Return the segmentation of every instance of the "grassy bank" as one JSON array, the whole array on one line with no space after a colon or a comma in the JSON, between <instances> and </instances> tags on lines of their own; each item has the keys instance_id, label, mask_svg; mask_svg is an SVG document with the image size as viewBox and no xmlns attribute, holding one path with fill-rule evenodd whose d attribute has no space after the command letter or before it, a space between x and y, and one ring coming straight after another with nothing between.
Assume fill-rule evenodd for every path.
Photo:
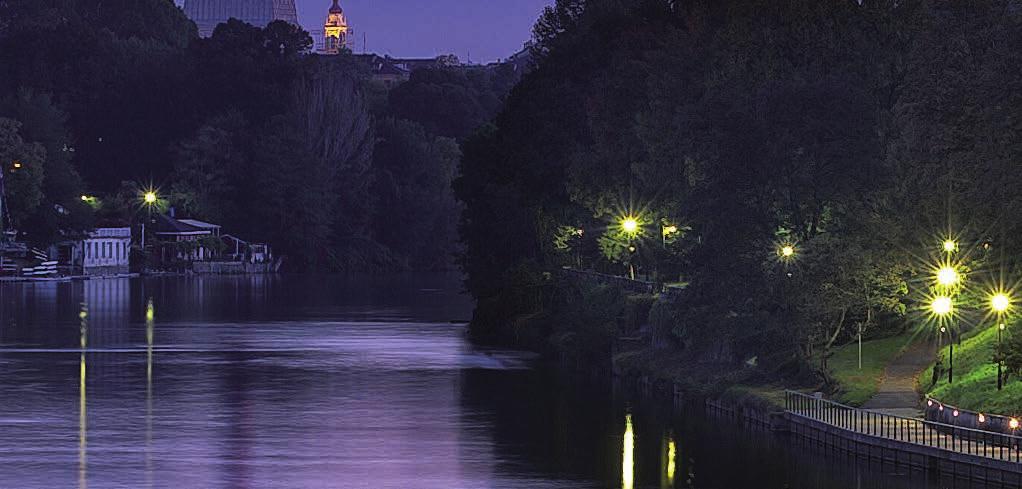
<instances>
[{"instance_id":1,"label":"grassy bank","mask_svg":"<svg viewBox=\"0 0 1022 489\"><path fill-rule=\"evenodd\" d=\"M831 376L839 385L839 390L835 398L840 402L854 406L859 406L868 400L876 393L881 382L888 364L911 344L914 335L906 334L875 340L864 341L862 345L862 369L858 363L858 343L854 342L835 348L828 365Z\"/></svg>"},{"instance_id":2,"label":"grassy bank","mask_svg":"<svg viewBox=\"0 0 1022 489\"><path fill-rule=\"evenodd\" d=\"M1015 378L1009 380L1001 391L996 390L996 374L997 368L992 359L996 347L997 331L995 327L991 326L980 331L954 346L954 381L951 385L947 382L948 350L947 345L941 348L938 356L942 370L936 383L932 383L934 366L927 370L922 377L923 384L929 395L946 403L966 409L998 414L1015 415L1022 414L1022 381Z\"/></svg>"}]
</instances>

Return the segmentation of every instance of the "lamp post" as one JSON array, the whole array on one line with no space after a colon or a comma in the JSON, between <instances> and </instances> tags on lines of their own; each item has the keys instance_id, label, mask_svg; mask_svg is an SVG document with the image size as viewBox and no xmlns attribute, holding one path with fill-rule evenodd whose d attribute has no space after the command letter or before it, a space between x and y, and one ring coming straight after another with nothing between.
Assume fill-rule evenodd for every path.
<instances>
[{"instance_id":1,"label":"lamp post","mask_svg":"<svg viewBox=\"0 0 1022 489\"><path fill-rule=\"evenodd\" d=\"M152 190L148 190L143 195L142 200L147 209L147 218L143 220L141 228L141 248L144 254L145 250L145 221L151 218L151 213L152 207L158 202L158 196L156 192Z\"/></svg>"},{"instance_id":2,"label":"lamp post","mask_svg":"<svg viewBox=\"0 0 1022 489\"><path fill-rule=\"evenodd\" d=\"M794 245L787 244L789 245L784 245L777 251L780 257L785 260L789 260L795 257L796 251Z\"/></svg>"},{"instance_id":3,"label":"lamp post","mask_svg":"<svg viewBox=\"0 0 1022 489\"><path fill-rule=\"evenodd\" d=\"M943 321L949 318L953 315L954 305L951 296L939 296L934 298L930 305L932 313ZM953 343L949 329L942 325L940 329L941 333L949 332L949 359L948 382L953 384Z\"/></svg>"},{"instance_id":4,"label":"lamp post","mask_svg":"<svg viewBox=\"0 0 1022 489\"><path fill-rule=\"evenodd\" d=\"M944 252L950 255L957 251L958 247L957 242L952 239L946 239L942 244L942 248Z\"/></svg>"},{"instance_id":5,"label":"lamp post","mask_svg":"<svg viewBox=\"0 0 1022 489\"><path fill-rule=\"evenodd\" d=\"M1000 354L1001 349L1002 333L1005 328L1004 317L1005 312L1011 307L1011 299L1006 293L997 293L990 298L990 308L996 313L997 321L997 346L998 354ZM1002 371L1002 360L998 356L997 363L997 390L1001 390L1003 386Z\"/></svg>"},{"instance_id":6,"label":"lamp post","mask_svg":"<svg viewBox=\"0 0 1022 489\"><path fill-rule=\"evenodd\" d=\"M632 261L637 250L636 246L631 241L639 235L640 229L640 225L638 219L633 216L626 216L621 219L619 223L620 229L629 238L629 244L627 250L629 254L628 260L629 276L631 280L635 280L635 269Z\"/></svg>"}]
</instances>

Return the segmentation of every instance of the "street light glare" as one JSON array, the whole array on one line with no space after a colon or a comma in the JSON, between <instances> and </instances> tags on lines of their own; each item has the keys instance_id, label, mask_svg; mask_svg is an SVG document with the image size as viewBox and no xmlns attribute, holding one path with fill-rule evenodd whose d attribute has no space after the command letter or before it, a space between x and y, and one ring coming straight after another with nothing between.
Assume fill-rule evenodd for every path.
<instances>
[{"instance_id":1,"label":"street light glare","mask_svg":"<svg viewBox=\"0 0 1022 489\"><path fill-rule=\"evenodd\" d=\"M945 252L951 253L957 250L958 246L954 240L949 239L943 242L943 248Z\"/></svg>"},{"instance_id":2,"label":"street light glare","mask_svg":"<svg viewBox=\"0 0 1022 489\"><path fill-rule=\"evenodd\" d=\"M631 217L627 217L621 221L621 227L626 233L633 234L637 232L639 227L639 224L636 218Z\"/></svg>"},{"instance_id":3,"label":"street light glare","mask_svg":"<svg viewBox=\"0 0 1022 489\"><path fill-rule=\"evenodd\" d=\"M672 226L667 226L663 228L663 232L664 236L668 236L677 232L678 230L677 226L676 226L670 225Z\"/></svg>"},{"instance_id":4,"label":"street light glare","mask_svg":"<svg viewBox=\"0 0 1022 489\"><path fill-rule=\"evenodd\" d=\"M781 248L780 252L783 257L788 258L793 257L795 254L795 250L794 246L790 245L786 245Z\"/></svg>"},{"instance_id":5,"label":"street light glare","mask_svg":"<svg viewBox=\"0 0 1022 489\"><path fill-rule=\"evenodd\" d=\"M937 276L937 280L940 285L947 286L952 286L958 283L959 279L959 274L953 267L945 266L938 270Z\"/></svg>"},{"instance_id":6,"label":"street light glare","mask_svg":"<svg viewBox=\"0 0 1022 489\"><path fill-rule=\"evenodd\" d=\"M945 316L951 313L953 309L953 303L951 298L946 296L940 296L935 298L931 304L931 309L933 313L939 316Z\"/></svg>"},{"instance_id":7,"label":"street light glare","mask_svg":"<svg viewBox=\"0 0 1022 489\"><path fill-rule=\"evenodd\" d=\"M1006 294L1002 293L998 293L991 297L990 303L992 308L995 312L1002 313L1006 311L1010 307L1011 303L1010 298Z\"/></svg>"},{"instance_id":8,"label":"street light glare","mask_svg":"<svg viewBox=\"0 0 1022 489\"><path fill-rule=\"evenodd\" d=\"M152 191L149 191L145 193L143 197L146 204L153 204L157 202L157 197L156 193Z\"/></svg>"}]
</instances>

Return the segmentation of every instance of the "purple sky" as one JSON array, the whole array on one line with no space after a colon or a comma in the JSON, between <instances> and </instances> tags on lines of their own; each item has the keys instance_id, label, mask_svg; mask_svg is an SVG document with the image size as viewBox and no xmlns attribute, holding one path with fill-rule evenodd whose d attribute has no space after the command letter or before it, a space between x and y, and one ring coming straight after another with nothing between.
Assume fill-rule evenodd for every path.
<instances>
[{"instance_id":1,"label":"purple sky","mask_svg":"<svg viewBox=\"0 0 1022 489\"><path fill-rule=\"evenodd\" d=\"M365 33L370 51L395 57L431 57L441 54L454 53L465 62L471 54L472 62L483 63L507 57L521 49L524 42L531 38L531 28L545 6L552 4L555 0L340 0L350 24L356 31L356 52L362 52ZM319 41L326 14L332 0L296 0L301 23Z\"/></svg>"}]
</instances>

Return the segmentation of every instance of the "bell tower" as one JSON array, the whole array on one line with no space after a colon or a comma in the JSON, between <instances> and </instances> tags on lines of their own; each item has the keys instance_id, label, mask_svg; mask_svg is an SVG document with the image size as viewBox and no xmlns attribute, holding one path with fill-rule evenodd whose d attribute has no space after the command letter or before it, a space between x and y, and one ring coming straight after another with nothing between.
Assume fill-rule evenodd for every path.
<instances>
[{"instance_id":1,"label":"bell tower","mask_svg":"<svg viewBox=\"0 0 1022 489\"><path fill-rule=\"evenodd\" d=\"M321 52L322 54L333 55L339 54L342 50L348 46L349 38L349 27L343 10L338 3L339 0L333 0L333 3L328 13L327 19L324 25L324 33L323 46Z\"/></svg>"}]
</instances>

